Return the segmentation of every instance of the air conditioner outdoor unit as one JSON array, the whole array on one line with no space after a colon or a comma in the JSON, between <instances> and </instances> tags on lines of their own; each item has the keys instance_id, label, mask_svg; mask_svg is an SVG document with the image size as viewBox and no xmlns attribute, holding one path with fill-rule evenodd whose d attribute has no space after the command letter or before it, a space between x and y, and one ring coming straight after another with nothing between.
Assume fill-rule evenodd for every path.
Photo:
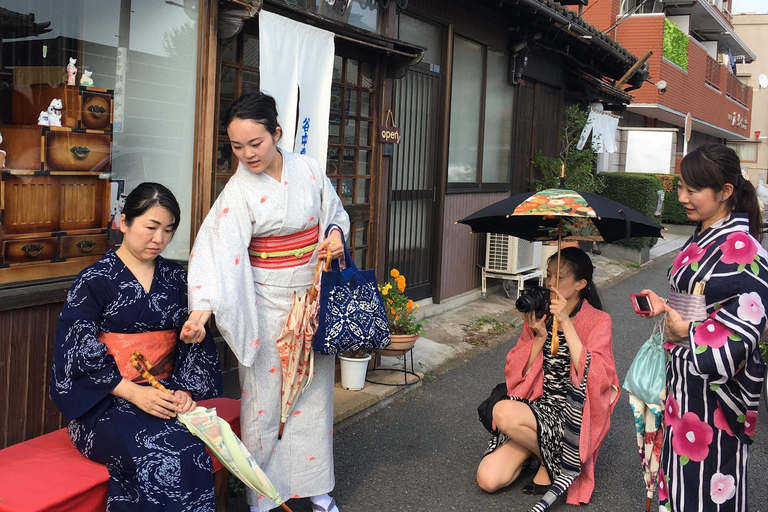
<instances>
[{"instance_id":1,"label":"air conditioner outdoor unit","mask_svg":"<svg viewBox=\"0 0 768 512\"><path fill-rule=\"evenodd\" d=\"M516 274L540 268L541 263L541 256L542 246L541 242L533 242L507 235L488 233L487 238L485 269L489 272L512 274Z\"/></svg>"}]
</instances>

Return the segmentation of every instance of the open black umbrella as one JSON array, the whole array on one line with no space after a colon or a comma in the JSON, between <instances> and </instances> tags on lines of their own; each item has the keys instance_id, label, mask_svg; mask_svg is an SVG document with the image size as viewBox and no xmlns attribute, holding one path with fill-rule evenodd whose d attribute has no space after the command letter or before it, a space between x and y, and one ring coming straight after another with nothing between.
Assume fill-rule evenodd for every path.
<instances>
[{"instance_id":1,"label":"open black umbrella","mask_svg":"<svg viewBox=\"0 0 768 512\"><path fill-rule=\"evenodd\" d=\"M612 242L633 237L660 237L663 227L642 214L620 203L596 194L560 188L530 193L524 193L509 197L482 209L457 222L471 226L473 232L505 234L532 241L539 240L556 240L560 236L562 240L579 240Z\"/></svg>"},{"instance_id":2,"label":"open black umbrella","mask_svg":"<svg viewBox=\"0 0 768 512\"><path fill-rule=\"evenodd\" d=\"M518 194L502 200L476 212L457 222L469 225L473 232L505 234L532 241L558 240L558 269L560 265L561 241L602 241L611 242L632 237L661 237L662 226L636 211L620 203L596 194L565 189L561 175L561 188L547 189L538 192ZM553 336L551 347L553 355L558 349L557 336ZM557 332L557 319L553 317L553 332Z\"/></svg>"}]
</instances>

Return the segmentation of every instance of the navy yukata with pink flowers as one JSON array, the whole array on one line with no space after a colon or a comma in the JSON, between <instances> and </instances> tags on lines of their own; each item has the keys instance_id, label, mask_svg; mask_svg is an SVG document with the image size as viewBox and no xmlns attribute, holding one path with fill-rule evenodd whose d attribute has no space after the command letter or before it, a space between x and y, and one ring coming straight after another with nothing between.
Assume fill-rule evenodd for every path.
<instances>
[{"instance_id":1,"label":"navy yukata with pink flowers","mask_svg":"<svg viewBox=\"0 0 768 512\"><path fill-rule=\"evenodd\" d=\"M746 511L748 447L754 438L759 399L766 368L758 348L758 342L766 326L765 306L768 302L768 255L757 240L749 234L749 222L745 215L733 214L688 240L668 271L671 293L691 294L698 282L703 282L706 308L697 320L690 323L688 340L680 344L664 343L667 350L667 395L665 405L665 429L659 485L660 511Z\"/></svg>"}]
</instances>

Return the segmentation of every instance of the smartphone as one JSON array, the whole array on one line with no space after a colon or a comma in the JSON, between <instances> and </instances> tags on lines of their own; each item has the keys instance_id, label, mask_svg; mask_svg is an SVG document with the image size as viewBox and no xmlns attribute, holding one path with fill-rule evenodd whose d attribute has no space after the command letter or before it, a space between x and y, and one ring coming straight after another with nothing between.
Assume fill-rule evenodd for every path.
<instances>
[{"instance_id":1,"label":"smartphone","mask_svg":"<svg viewBox=\"0 0 768 512\"><path fill-rule=\"evenodd\" d=\"M640 314L649 313L653 313L653 308L651 304L650 297L644 294L631 294L630 297L633 307L636 313Z\"/></svg>"}]
</instances>

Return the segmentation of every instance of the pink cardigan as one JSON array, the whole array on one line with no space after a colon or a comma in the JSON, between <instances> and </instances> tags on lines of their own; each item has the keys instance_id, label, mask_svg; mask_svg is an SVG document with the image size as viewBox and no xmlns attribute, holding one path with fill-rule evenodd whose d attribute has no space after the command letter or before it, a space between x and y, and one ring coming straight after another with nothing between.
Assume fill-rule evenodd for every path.
<instances>
[{"instance_id":1,"label":"pink cardigan","mask_svg":"<svg viewBox=\"0 0 768 512\"><path fill-rule=\"evenodd\" d=\"M588 350L592 356L587 383L587 390L579 442L579 453L583 470L568 489L567 504L579 505L590 501L594 488L594 467L601 444L610 427L610 417L620 392L619 385L612 348L612 321L608 314L593 307L585 301L573 320L574 327L584 347L577 367L571 364L571 382L579 387L583 373ZM543 353L539 353L527 374L522 373L530 356L533 333L527 325L517 343L507 355L505 375L509 395L535 400L543 394Z\"/></svg>"}]
</instances>

